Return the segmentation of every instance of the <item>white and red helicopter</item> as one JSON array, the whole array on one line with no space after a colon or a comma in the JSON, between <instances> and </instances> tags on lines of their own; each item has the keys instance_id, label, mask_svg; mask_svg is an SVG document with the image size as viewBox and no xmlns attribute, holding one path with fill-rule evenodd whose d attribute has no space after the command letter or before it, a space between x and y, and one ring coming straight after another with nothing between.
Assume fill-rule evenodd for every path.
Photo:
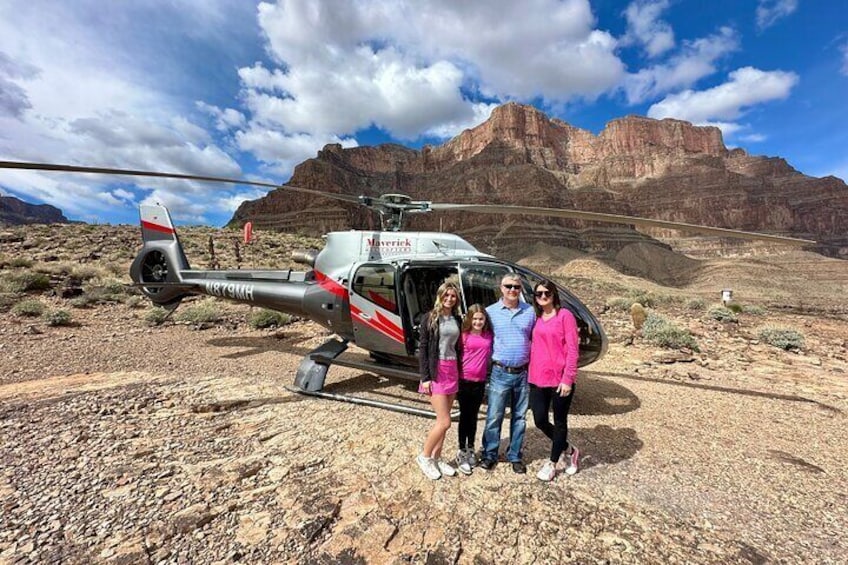
<instances>
[{"instance_id":1,"label":"white and red helicopter","mask_svg":"<svg viewBox=\"0 0 848 565\"><path fill-rule=\"evenodd\" d=\"M35 163L0 161L2 168L167 178L251 185L283 189L360 204L375 210L381 216L382 231L345 231L328 233L323 250L297 254L295 260L309 267L305 270L192 270L167 209L159 205L140 205L143 246L129 269L132 280L153 303L173 310L188 295L209 295L307 318L332 331L336 335L305 356L295 376L295 390L307 394L420 414L430 414L415 408L321 391L330 365L353 367L385 376L416 380L419 317L432 308L437 287L449 277L460 283L462 311L475 303L489 305L499 298L499 282L505 273L519 273L524 283L523 299L529 299L534 284L546 277L526 268L481 252L455 234L400 231L406 214L459 210L470 213L535 215L680 230L729 237L769 241L794 245L815 245L814 241L774 235L602 213L535 207L441 203L414 201L406 195L354 196L262 182L171 173ZM607 340L599 321L573 293L558 284L561 303L575 315L579 330L580 368L601 359L607 348ZM353 361L339 357L351 343L369 351L372 361Z\"/></svg>"}]
</instances>

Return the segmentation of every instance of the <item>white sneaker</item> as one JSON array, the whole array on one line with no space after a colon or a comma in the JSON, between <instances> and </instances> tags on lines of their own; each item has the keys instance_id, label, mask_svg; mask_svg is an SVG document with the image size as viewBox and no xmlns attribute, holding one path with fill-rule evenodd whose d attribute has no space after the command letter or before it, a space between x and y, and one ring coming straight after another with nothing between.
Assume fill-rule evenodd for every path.
<instances>
[{"instance_id":1,"label":"white sneaker","mask_svg":"<svg viewBox=\"0 0 848 565\"><path fill-rule=\"evenodd\" d=\"M472 472L472 465L470 462L470 451L466 449L458 451L456 459L457 465L457 469L461 472L466 475L470 475Z\"/></svg>"},{"instance_id":2,"label":"white sneaker","mask_svg":"<svg viewBox=\"0 0 848 565\"><path fill-rule=\"evenodd\" d=\"M580 453L578 448L571 444L569 444L570 450L570 454L568 450L563 451L556 465L557 471L562 471L569 475L573 475L577 473L579 469L579 457Z\"/></svg>"},{"instance_id":3,"label":"white sneaker","mask_svg":"<svg viewBox=\"0 0 848 565\"><path fill-rule=\"evenodd\" d=\"M434 460L432 458L426 457L422 454L420 454L415 458L422 471L429 479L434 480L440 479L442 475Z\"/></svg>"},{"instance_id":4,"label":"white sneaker","mask_svg":"<svg viewBox=\"0 0 848 565\"><path fill-rule=\"evenodd\" d=\"M440 459L436 459L435 461L437 468L441 475L446 476L456 476L456 470L454 467Z\"/></svg>"},{"instance_id":5,"label":"white sneaker","mask_svg":"<svg viewBox=\"0 0 848 565\"><path fill-rule=\"evenodd\" d=\"M548 482L554 479L557 473L556 464L549 460L546 461L537 474L537 478L542 481Z\"/></svg>"}]
</instances>

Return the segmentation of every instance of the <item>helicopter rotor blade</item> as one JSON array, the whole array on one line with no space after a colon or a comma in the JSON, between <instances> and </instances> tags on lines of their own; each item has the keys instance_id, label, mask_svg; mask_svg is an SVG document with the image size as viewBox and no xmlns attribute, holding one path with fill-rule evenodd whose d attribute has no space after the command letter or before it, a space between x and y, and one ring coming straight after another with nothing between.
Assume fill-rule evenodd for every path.
<instances>
[{"instance_id":1,"label":"helicopter rotor blade","mask_svg":"<svg viewBox=\"0 0 848 565\"><path fill-rule=\"evenodd\" d=\"M804 239L731 229L676 222L613 214L551 208L502 205L435 203L431 203L431 210L436 211L463 211L473 213L527 215L553 217L648 227L664 228L732 238L767 241L798 246L816 245L816 241Z\"/></svg>"},{"instance_id":2,"label":"helicopter rotor blade","mask_svg":"<svg viewBox=\"0 0 848 565\"><path fill-rule=\"evenodd\" d=\"M0 161L0 169L7 169L30 170L98 174L130 176L199 181L246 185L273 188L284 188L288 190L359 204L359 197L304 188L289 185L258 181L199 175L110 168L92 167L56 164L6 161Z\"/></svg>"}]
</instances>

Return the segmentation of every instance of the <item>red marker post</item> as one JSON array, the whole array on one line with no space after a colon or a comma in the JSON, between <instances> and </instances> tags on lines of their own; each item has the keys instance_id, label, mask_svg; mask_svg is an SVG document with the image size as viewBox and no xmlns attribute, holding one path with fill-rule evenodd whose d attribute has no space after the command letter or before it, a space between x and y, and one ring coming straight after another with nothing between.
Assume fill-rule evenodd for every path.
<instances>
[{"instance_id":1,"label":"red marker post","mask_svg":"<svg viewBox=\"0 0 848 565\"><path fill-rule=\"evenodd\" d=\"M249 221L244 224L244 244L246 245L250 243L253 239L253 229L252 222Z\"/></svg>"}]
</instances>

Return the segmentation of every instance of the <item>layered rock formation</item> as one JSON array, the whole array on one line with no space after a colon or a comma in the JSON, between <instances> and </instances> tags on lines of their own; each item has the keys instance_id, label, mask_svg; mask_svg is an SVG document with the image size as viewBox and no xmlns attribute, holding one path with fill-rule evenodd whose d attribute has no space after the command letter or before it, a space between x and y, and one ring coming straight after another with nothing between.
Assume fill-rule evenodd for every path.
<instances>
[{"instance_id":1,"label":"layered rock formation","mask_svg":"<svg viewBox=\"0 0 848 565\"><path fill-rule=\"evenodd\" d=\"M0 225L46 224L55 223L68 223L68 219L63 214L61 210L53 206L45 204L39 205L31 204L14 197L8 196L0 196Z\"/></svg>"},{"instance_id":2,"label":"layered rock formation","mask_svg":"<svg viewBox=\"0 0 848 565\"><path fill-rule=\"evenodd\" d=\"M598 136L547 116L534 107L511 103L495 108L489 120L438 146L427 146L418 151L396 145L344 149L337 145L328 145L315 157L297 166L289 185L354 195L407 194L413 198L443 202L489 203L570 208L804 237L822 242L818 249L832 255L848 255L848 186L835 177L813 178L797 172L782 159L748 155L743 149L727 150L719 129L671 119L656 120L633 115L611 121ZM455 231L494 250L529 237L582 249L615 249L645 237L634 230L562 220L543 220L518 216L489 216L461 213L417 215L406 225L410 229L439 229ZM255 226L318 234L332 229L371 228L377 225L372 213L360 207L294 193L283 187L256 201L244 202L230 222L236 225L252 220ZM655 231L653 235L671 235Z\"/></svg>"}]
</instances>

